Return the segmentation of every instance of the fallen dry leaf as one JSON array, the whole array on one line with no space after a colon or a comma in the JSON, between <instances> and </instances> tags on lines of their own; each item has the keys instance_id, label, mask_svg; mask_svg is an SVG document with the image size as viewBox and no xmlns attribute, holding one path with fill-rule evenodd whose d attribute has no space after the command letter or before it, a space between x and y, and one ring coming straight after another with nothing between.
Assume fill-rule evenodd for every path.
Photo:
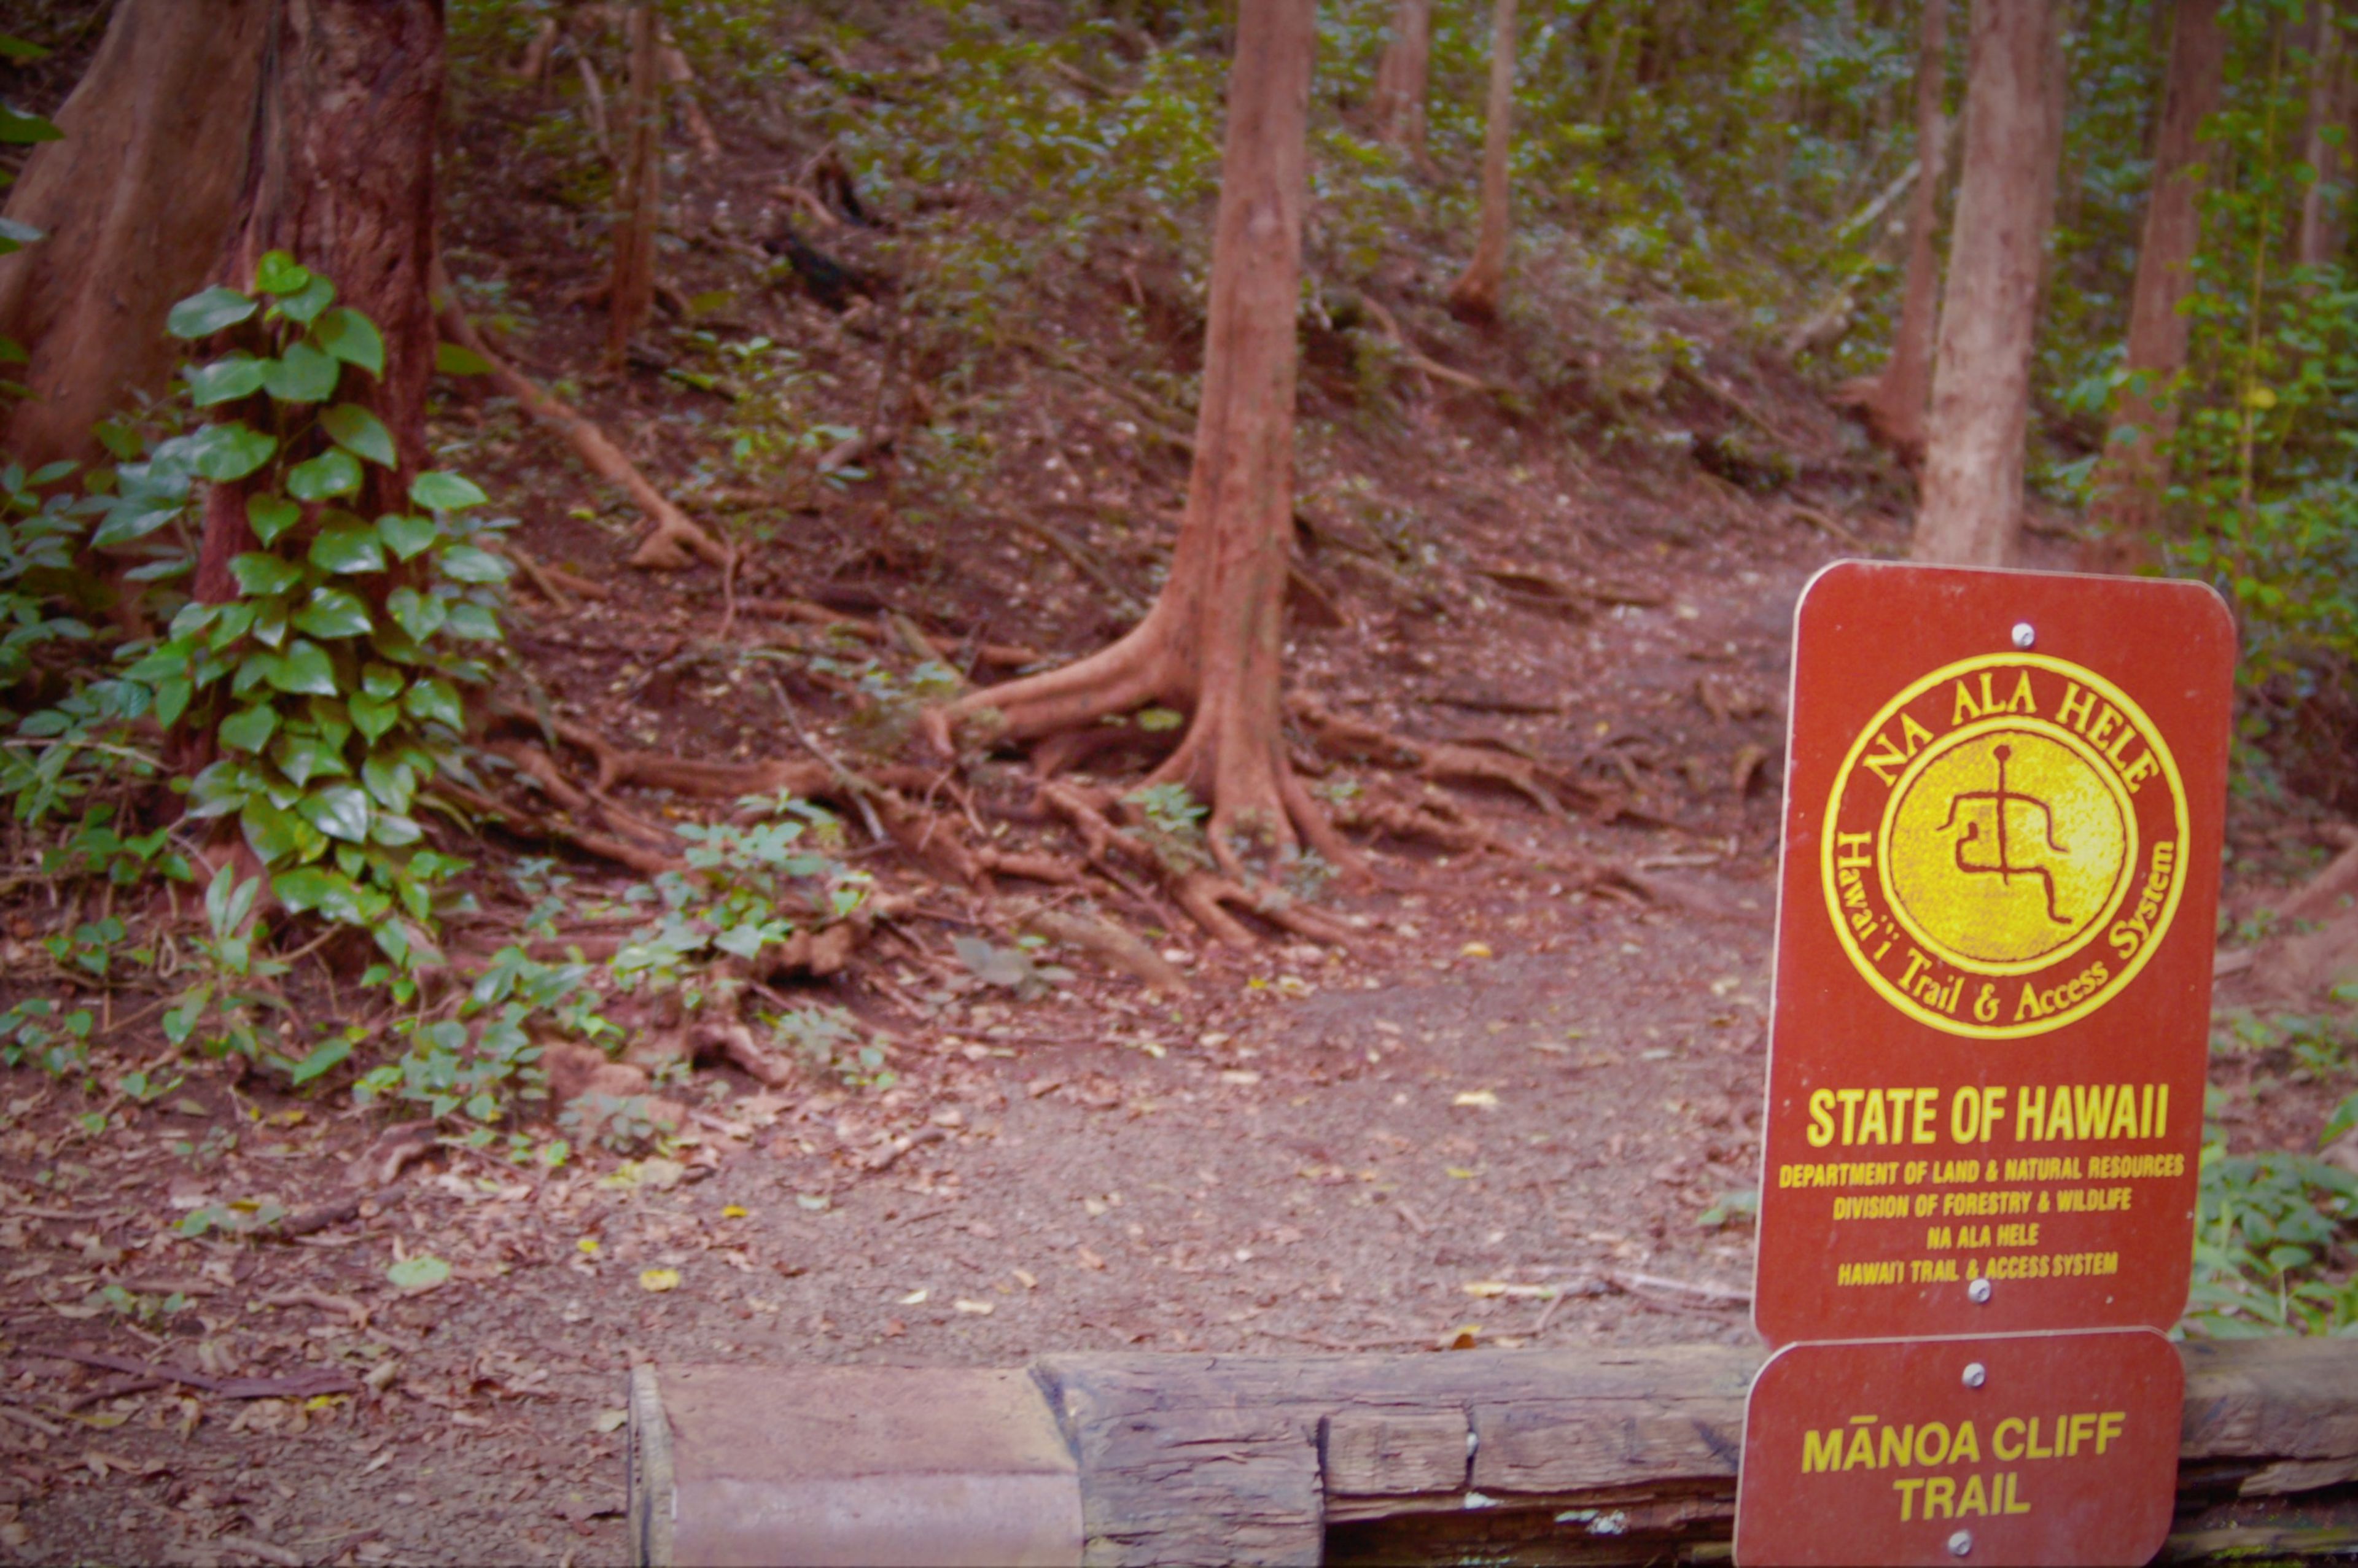
<instances>
[{"instance_id":1,"label":"fallen dry leaf","mask_svg":"<svg viewBox=\"0 0 2358 1568\"><path fill-rule=\"evenodd\" d=\"M953 1301L953 1308L957 1313L977 1315L990 1315L995 1308L992 1303L961 1298Z\"/></svg>"},{"instance_id":2,"label":"fallen dry leaf","mask_svg":"<svg viewBox=\"0 0 2358 1568\"><path fill-rule=\"evenodd\" d=\"M1452 1103L1454 1107L1467 1107L1487 1110L1498 1108L1499 1102L1494 1091L1487 1089L1459 1091L1454 1096Z\"/></svg>"},{"instance_id":3,"label":"fallen dry leaf","mask_svg":"<svg viewBox=\"0 0 2358 1568\"><path fill-rule=\"evenodd\" d=\"M682 1276L676 1268L650 1268L642 1271L638 1277L641 1287L650 1292L665 1292L677 1289L682 1282Z\"/></svg>"}]
</instances>

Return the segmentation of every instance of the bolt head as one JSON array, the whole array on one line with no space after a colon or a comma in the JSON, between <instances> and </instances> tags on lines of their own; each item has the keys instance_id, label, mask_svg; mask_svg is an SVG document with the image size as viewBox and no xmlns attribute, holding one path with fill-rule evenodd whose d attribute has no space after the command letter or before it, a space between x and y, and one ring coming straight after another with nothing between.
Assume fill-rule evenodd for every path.
<instances>
[{"instance_id":1,"label":"bolt head","mask_svg":"<svg viewBox=\"0 0 2358 1568\"><path fill-rule=\"evenodd\" d=\"M2015 647L2021 650L2028 650L2033 646L2036 639L2035 630L2031 624L2026 622L2015 623L2011 631L2011 640Z\"/></svg>"},{"instance_id":2,"label":"bolt head","mask_svg":"<svg viewBox=\"0 0 2358 1568\"><path fill-rule=\"evenodd\" d=\"M1963 1558L1970 1554L1973 1545L1973 1538L1970 1530L1961 1530L1954 1532L1948 1540L1948 1549L1954 1557Z\"/></svg>"},{"instance_id":3,"label":"bolt head","mask_svg":"<svg viewBox=\"0 0 2358 1568\"><path fill-rule=\"evenodd\" d=\"M1965 1387L1973 1389L1982 1388L1987 1380L1986 1368L1982 1364L1975 1362L1967 1364L1962 1372L1962 1381Z\"/></svg>"},{"instance_id":4,"label":"bolt head","mask_svg":"<svg viewBox=\"0 0 2358 1568\"><path fill-rule=\"evenodd\" d=\"M1985 1278L1975 1278L1969 1282L1966 1292L1970 1301L1977 1304L1986 1303L1992 1298L1993 1289L1990 1281Z\"/></svg>"}]
</instances>

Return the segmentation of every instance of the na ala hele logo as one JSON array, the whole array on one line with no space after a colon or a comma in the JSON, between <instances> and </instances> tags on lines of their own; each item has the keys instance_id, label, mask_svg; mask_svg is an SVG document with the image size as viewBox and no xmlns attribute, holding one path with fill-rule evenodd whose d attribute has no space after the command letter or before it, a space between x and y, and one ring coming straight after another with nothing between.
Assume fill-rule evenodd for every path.
<instances>
[{"instance_id":1,"label":"na ala hele logo","mask_svg":"<svg viewBox=\"0 0 2358 1568\"><path fill-rule=\"evenodd\" d=\"M2093 1013L2130 983L2158 945L2180 901L2188 827L2185 790L2164 737L2123 690L2082 666L2044 655L2009 654L1966 660L1923 676L1887 703L1854 741L1832 788L1821 857L1827 909L1851 962L1879 993L1910 1017L1951 1033L1994 1040L2038 1035Z\"/></svg>"}]
</instances>

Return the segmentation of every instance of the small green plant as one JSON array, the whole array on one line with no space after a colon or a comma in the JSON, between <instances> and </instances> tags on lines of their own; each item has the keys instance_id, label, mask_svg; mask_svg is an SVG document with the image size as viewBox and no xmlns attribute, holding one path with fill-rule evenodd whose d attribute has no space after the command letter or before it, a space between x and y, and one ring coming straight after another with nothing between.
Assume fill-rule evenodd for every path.
<instances>
[{"instance_id":1,"label":"small green plant","mask_svg":"<svg viewBox=\"0 0 2358 1568\"><path fill-rule=\"evenodd\" d=\"M665 872L625 895L639 903L659 904L654 919L615 956L611 971L622 988L676 991L687 1010L701 1008L712 994L706 974L725 959L757 964L763 951L802 929L849 917L865 898L870 879L825 852L841 845L841 822L827 811L799 799L750 797L740 805L771 818L752 824L682 825L690 872Z\"/></svg>"},{"instance_id":2,"label":"small green plant","mask_svg":"<svg viewBox=\"0 0 2358 1568\"><path fill-rule=\"evenodd\" d=\"M2229 1156L2218 1130L2210 1128L2202 1152L2193 1281L2187 1320L2189 1330L2219 1339L2272 1334L2340 1334L2358 1332L2358 1281L2349 1271L2351 1232L2358 1223L2358 1176L2323 1159L2289 1152Z\"/></svg>"},{"instance_id":3,"label":"small green plant","mask_svg":"<svg viewBox=\"0 0 2358 1568\"><path fill-rule=\"evenodd\" d=\"M30 1061L58 1078L77 1073L88 1064L88 1042L96 1021L86 1008L60 1011L58 1002L42 997L21 1000L0 1015L0 1064L14 1067Z\"/></svg>"},{"instance_id":4,"label":"small green plant","mask_svg":"<svg viewBox=\"0 0 2358 1568\"><path fill-rule=\"evenodd\" d=\"M189 816L197 820L233 816L287 910L371 927L389 957L405 963L431 919L431 888L458 863L422 847L416 797L439 773L462 772L463 689L489 679L485 651L501 642L502 588L511 569L460 517L486 499L474 484L453 472L421 472L406 486L407 509L384 509L373 520L352 509L386 492L403 463L391 430L355 396L354 376L383 376L385 350L375 326L358 311L337 306L330 281L276 251L261 259L252 293L214 287L174 307L168 330L189 342L227 342L227 351L184 372L188 402L210 422L159 444L144 463L124 463L94 546L139 551L169 527L184 532L200 486L235 486L254 546L223 563L235 594L221 602L189 602L172 618L168 637L124 672L151 691L153 718L176 733L217 746L221 754L189 783Z\"/></svg>"},{"instance_id":5,"label":"small green plant","mask_svg":"<svg viewBox=\"0 0 2358 1568\"><path fill-rule=\"evenodd\" d=\"M362 1074L352 1092L362 1105L390 1098L420 1106L437 1119L461 1118L487 1129L505 1119L517 1101L545 1098L547 1075L536 1065L543 1050L533 1030L559 1030L591 1041L614 1030L596 1011L593 992L586 994L587 965L543 963L513 945L499 951L448 1018L406 1018L394 1027L408 1047L400 1056Z\"/></svg>"},{"instance_id":6,"label":"small green plant","mask_svg":"<svg viewBox=\"0 0 2358 1568\"><path fill-rule=\"evenodd\" d=\"M240 881L228 865L217 871L202 900L207 933L191 940L200 976L162 1015L162 1031L176 1047L194 1042L208 1056L236 1054L255 1062L276 1049L280 1036L276 1015L287 1011L287 1003L273 982L288 971L287 963L268 956L268 927L254 913L262 884L257 877Z\"/></svg>"},{"instance_id":7,"label":"small green plant","mask_svg":"<svg viewBox=\"0 0 2358 1568\"><path fill-rule=\"evenodd\" d=\"M1028 934L1019 937L1012 947L1000 947L980 937L959 935L951 940L957 956L982 984L1012 991L1020 1000L1036 1000L1074 978L1072 971L1060 966L1039 962L1037 955L1046 945L1041 937Z\"/></svg>"},{"instance_id":8,"label":"small green plant","mask_svg":"<svg viewBox=\"0 0 2358 1568\"><path fill-rule=\"evenodd\" d=\"M614 1152L628 1154L651 1147L678 1130L656 1113L654 1099L647 1096L618 1097L592 1092L577 1098L559 1114L558 1122L576 1141L592 1141Z\"/></svg>"},{"instance_id":9,"label":"small green plant","mask_svg":"<svg viewBox=\"0 0 2358 1568\"><path fill-rule=\"evenodd\" d=\"M1123 797L1135 808L1140 820L1127 830L1145 844L1174 876L1210 868L1212 862L1204 826L1209 809L1182 783L1144 785Z\"/></svg>"},{"instance_id":10,"label":"small green plant","mask_svg":"<svg viewBox=\"0 0 2358 1568\"><path fill-rule=\"evenodd\" d=\"M837 1009L812 1007L789 1011L765 1019L782 1047L813 1074L830 1076L850 1087L882 1089L892 1087L898 1076L887 1066L888 1055L885 1046L867 1037L849 1015Z\"/></svg>"}]
</instances>

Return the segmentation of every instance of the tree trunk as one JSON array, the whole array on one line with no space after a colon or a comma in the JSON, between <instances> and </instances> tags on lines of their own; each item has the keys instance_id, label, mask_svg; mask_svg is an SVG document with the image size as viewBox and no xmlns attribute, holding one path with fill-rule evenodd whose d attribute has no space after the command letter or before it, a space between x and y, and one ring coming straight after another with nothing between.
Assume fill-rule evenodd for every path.
<instances>
[{"instance_id":1,"label":"tree trunk","mask_svg":"<svg viewBox=\"0 0 2358 1568\"><path fill-rule=\"evenodd\" d=\"M0 334L16 339L30 354L23 377L35 395L4 415L5 450L29 467L92 453L92 427L137 393L162 388L180 351L163 329L171 304L201 287L218 265L243 182L252 108L272 0L120 0L103 42L56 119L65 139L36 147L6 204L5 216L45 232L48 238L0 261Z\"/></svg>"},{"instance_id":2,"label":"tree trunk","mask_svg":"<svg viewBox=\"0 0 2358 1568\"><path fill-rule=\"evenodd\" d=\"M1909 213L1909 250L1902 306L1890 360L1863 392L1859 401L1868 426L1877 438L1913 461L1920 460L1925 441L1925 411L1930 394L1938 316L1939 265L1936 243L1939 196L1943 172L1946 136L1942 108L1947 61L1946 0L1922 0L1916 101L1918 172Z\"/></svg>"},{"instance_id":3,"label":"tree trunk","mask_svg":"<svg viewBox=\"0 0 2358 1568\"><path fill-rule=\"evenodd\" d=\"M1031 738L1160 701L1193 710L1184 738L1148 783L1184 784L1209 806L1208 839L1224 872L1246 880L1236 841L1256 838L1282 856L1297 848L1297 829L1330 860L1348 867L1357 861L1290 770L1281 728L1280 688L1283 600L1289 573L1299 269L1306 181L1306 106L1314 49L1314 0L1241 0L1228 102L1228 118L1215 235L1202 393L1188 496L1166 585L1146 617L1115 644L1070 666L968 694L928 719L938 743L957 719L996 714L1007 737Z\"/></svg>"},{"instance_id":4,"label":"tree trunk","mask_svg":"<svg viewBox=\"0 0 2358 1568\"><path fill-rule=\"evenodd\" d=\"M2135 277L2125 356L2125 380L2115 401L2106 440L2093 479L2091 516L2106 533L2141 535L2156 526L2167 475L2165 447L2177 424L2173 382L2186 364L2190 328L2180 306L2191 287L2191 266L2200 237L2200 200L2205 165L2200 125L2217 107L2222 89L2224 44L2218 25L2219 0L2178 0L2150 191Z\"/></svg>"},{"instance_id":5,"label":"tree trunk","mask_svg":"<svg viewBox=\"0 0 2358 1568\"><path fill-rule=\"evenodd\" d=\"M1970 27L1970 62L1963 163L1934 373L1931 429L1913 553L1919 560L1998 566L2010 558L2019 523L2033 331L2061 147L2064 78L2053 0L1974 0Z\"/></svg>"},{"instance_id":6,"label":"tree trunk","mask_svg":"<svg viewBox=\"0 0 2358 1568\"><path fill-rule=\"evenodd\" d=\"M1375 82L1371 109L1379 138L1409 152L1421 162L1426 155L1426 98L1429 74L1431 0L1398 0L1389 41L1380 60Z\"/></svg>"},{"instance_id":7,"label":"tree trunk","mask_svg":"<svg viewBox=\"0 0 2358 1568\"><path fill-rule=\"evenodd\" d=\"M2345 239L2343 218L2352 167L2347 122L2350 101L2350 72L2341 8L2335 0L2316 0L2317 36L2312 51L2303 159L2314 175L2304 192L2295 253L2296 265L2317 268L2340 260Z\"/></svg>"},{"instance_id":8,"label":"tree trunk","mask_svg":"<svg viewBox=\"0 0 2358 1568\"><path fill-rule=\"evenodd\" d=\"M1493 20L1485 135L1479 234L1473 258L1449 292L1449 304L1457 312L1481 319L1495 317L1504 279L1509 239L1509 172L1514 73L1515 0L1493 0Z\"/></svg>"},{"instance_id":9,"label":"tree trunk","mask_svg":"<svg viewBox=\"0 0 2358 1568\"><path fill-rule=\"evenodd\" d=\"M652 308L654 280L654 241L659 206L663 72L657 19L654 5L643 3L631 10L626 28L630 49L630 82L625 130L625 177L622 198L622 221L617 227L607 348L609 362L620 363L631 335L644 322Z\"/></svg>"},{"instance_id":10,"label":"tree trunk","mask_svg":"<svg viewBox=\"0 0 2358 1568\"><path fill-rule=\"evenodd\" d=\"M351 505L364 517L407 508L406 490L425 451L425 403L436 344L429 285L434 257L435 143L443 84L443 33L439 0L281 0L251 128L242 218L223 271L231 286L247 287L263 254L280 249L333 281L341 303L368 315L384 339L385 374L373 382L356 374L340 387L339 397L373 411L391 433L400 460L395 470L364 464L364 487ZM254 546L239 486L224 484L210 493L196 584L198 598L217 601L234 596L229 559Z\"/></svg>"}]
</instances>

